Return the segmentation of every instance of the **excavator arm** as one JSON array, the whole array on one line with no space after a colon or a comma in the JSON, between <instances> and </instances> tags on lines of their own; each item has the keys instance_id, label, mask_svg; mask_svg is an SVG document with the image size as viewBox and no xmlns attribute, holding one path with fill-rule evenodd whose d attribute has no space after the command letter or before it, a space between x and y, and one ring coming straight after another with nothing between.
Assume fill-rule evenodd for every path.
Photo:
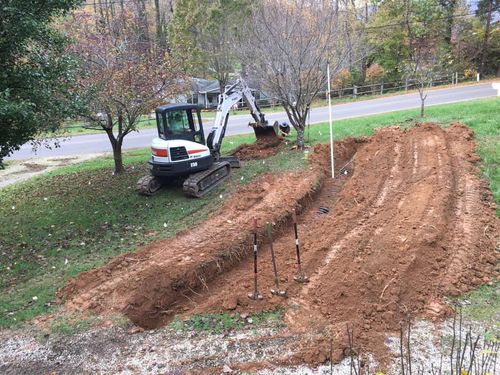
<instances>
[{"instance_id":1,"label":"excavator arm","mask_svg":"<svg viewBox=\"0 0 500 375\"><path fill-rule=\"evenodd\" d=\"M225 89L224 93L219 96L219 101L215 120L212 128L207 138L207 145L214 155L219 155L222 141L224 137L231 108L235 105L243 98L255 122L250 124L254 129L257 138L271 134L276 135L275 128L268 125L264 115L260 110L257 104L256 100L246 82L240 77L233 85L229 86Z\"/></svg>"}]
</instances>

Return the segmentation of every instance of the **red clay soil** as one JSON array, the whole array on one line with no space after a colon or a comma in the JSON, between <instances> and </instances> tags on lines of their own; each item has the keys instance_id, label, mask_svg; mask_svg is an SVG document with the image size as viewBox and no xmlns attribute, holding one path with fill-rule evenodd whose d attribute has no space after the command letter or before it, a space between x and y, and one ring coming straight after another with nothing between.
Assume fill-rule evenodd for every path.
<instances>
[{"instance_id":1,"label":"red clay soil","mask_svg":"<svg viewBox=\"0 0 500 375\"><path fill-rule=\"evenodd\" d=\"M280 277L280 287L287 290L289 298L285 300L269 294L274 284L269 250L265 243L261 247L259 288L265 299L256 303L245 296L252 289L251 260L244 261L210 285L210 289L194 299L194 312L234 310L242 312L265 310L281 305L287 308L286 319L289 328L295 332L325 332L320 338L301 343L302 349L291 362L317 364L329 358L330 338L334 343L334 360L341 360L348 346L346 324L354 329L354 342L362 351L374 353L382 363L388 359L384 341L387 334L398 332L400 321L417 317L439 319L452 311L444 301L446 296L454 296L496 278L495 266L497 259L495 253L500 226L495 214L495 206L486 182L479 178L472 131L461 125L452 125L447 131L436 125L427 124L405 131L394 128L380 130L366 144L350 144L350 150L358 149L353 161L346 167L348 174L333 181L327 177L313 204L299 216L303 266L310 279L308 284L301 285L292 280L296 269L292 228L282 232L274 243ZM317 146L313 155L313 164L329 170L329 147ZM342 166L351 158L336 155L337 165ZM318 207L329 207L329 214L319 214Z\"/></svg>"},{"instance_id":2,"label":"red clay soil","mask_svg":"<svg viewBox=\"0 0 500 375\"><path fill-rule=\"evenodd\" d=\"M495 205L486 182L479 178L472 131L457 123L447 129L431 124L425 124L403 131L395 127L380 130L368 140L347 139L335 145L336 164L343 172L334 180L328 177L329 147L318 145L312 154L310 172L301 175L265 176L255 185L248 185L222 209L198 228L116 259L105 267L81 275L69 283L62 293L67 296L69 308L122 311L135 322L146 327L159 326L180 310L187 314L214 311L253 312L285 306L287 326L295 334L307 331L308 340L298 341L294 357L283 359L285 363L321 363L329 357L331 338L334 344L334 360L341 360L347 347L346 323L354 328L354 343L361 351L373 353L382 362L386 361L385 335L399 331L399 323L409 317L440 318L451 312L444 297L457 295L497 277L495 269L498 259L495 249L499 242L500 224L495 215ZM246 295L252 290L251 219L259 215L262 224L267 221L276 223L274 247L280 278L280 287L288 292L288 299L274 296L269 292L274 283L268 245L260 237L259 288L264 298L260 301L249 300ZM309 284L298 284L292 280L296 271L295 248L289 214L299 200L304 208L298 218L304 272L311 278ZM323 176L323 186L311 202L305 199L312 190L319 174ZM328 208L328 213L319 213L319 207Z\"/></svg>"},{"instance_id":3,"label":"red clay soil","mask_svg":"<svg viewBox=\"0 0 500 375\"><path fill-rule=\"evenodd\" d=\"M118 311L124 313L135 323L146 328L154 328L165 324L175 314L183 310L187 298L196 291L202 289L213 279L222 274L251 252L251 232L254 216L262 222L270 221L282 222L290 216L293 209L301 210L301 203L308 199L319 183L320 172L306 171L306 173L285 173L277 175L265 175L243 187L220 209L207 220L189 231L182 232L172 238L155 243L137 251L119 256L103 267L80 274L77 278L71 280L64 289L60 291L59 296L66 300L66 306L70 309L84 310L91 309L100 312Z\"/></svg>"},{"instance_id":4,"label":"red clay soil","mask_svg":"<svg viewBox=\"0 0 500 375\"><path fill-rule=\"evenodd\" d=\"M260 136L254 143L241 145L234 150L230 155L238 157L241 160L263 159L274 155L278 153L283 142L283 138L278 137L273 134L272 136Z\"/></svg>"}]
</instances>

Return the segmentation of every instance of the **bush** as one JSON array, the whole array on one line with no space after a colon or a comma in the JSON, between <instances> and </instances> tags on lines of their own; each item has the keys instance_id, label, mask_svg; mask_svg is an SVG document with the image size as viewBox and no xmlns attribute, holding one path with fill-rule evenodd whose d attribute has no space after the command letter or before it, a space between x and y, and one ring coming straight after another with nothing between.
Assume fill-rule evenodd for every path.
<instances>
[{"instance_id":1,"label":"bush","mask_svg":"<svg viewBox=\"0 0 500 375\"><path fill-rule=\"evenodd\" d=\"M369 66L366 71L366 82L372 84L379 83L383 80L385 72L383 68L378 63L377 65L376 63Z\"/></svg>"}]
</instances>

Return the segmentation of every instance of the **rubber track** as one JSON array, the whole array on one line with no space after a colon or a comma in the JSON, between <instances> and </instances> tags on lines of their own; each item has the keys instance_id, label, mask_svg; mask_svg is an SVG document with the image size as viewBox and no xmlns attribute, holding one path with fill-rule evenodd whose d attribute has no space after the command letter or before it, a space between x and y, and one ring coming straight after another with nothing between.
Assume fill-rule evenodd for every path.
<instances>
[{"instance_id":1,"label":"rubber track","mask_svg":"<svg viewBox=\"0 0 500 375\"><path fill-rule=\"evenodd\" d=\"M218 162L213 164L213 165L210 169L190 175L184 182L183 186L183 190L185 194L191 196L199 198L205 195L220 183L229 177L230 173L231 167L229 162ZM222 169L226 169L226 173L221 177L220 177L213 183L204 190L200 190L199 185L206 179L212 177L212 175Z\"/></svg>"},{"instance_id":2,"label":"rubber track","mask_svg":"<svg viewBox=\"0 0 500 375\"><path fill-rule=\"evenodd\" d=\"M139 194L147 196L151 196L155 194L161 189L161 182L158 182L160 185L156 190L152 191L150 189L150 185L153 180L157 178L151 175L147 175L138 180L136 188Z\"/></svg>"}]
</instances>

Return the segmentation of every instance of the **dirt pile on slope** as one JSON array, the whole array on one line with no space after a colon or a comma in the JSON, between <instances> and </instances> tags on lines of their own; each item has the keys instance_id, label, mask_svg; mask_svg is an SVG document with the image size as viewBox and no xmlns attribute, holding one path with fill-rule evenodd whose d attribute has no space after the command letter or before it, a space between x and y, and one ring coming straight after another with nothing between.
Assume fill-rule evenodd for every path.
<instances>
[{"instance_id":1,"label":"dirt pile on slope","mask_svg":"<svg viewBox=\"0 0 500 375\"><path fill-rule=\"evenodd\" d=\"M68 284L64 291L70 308L124 311L134 322L146 327L154 327L166 322L172 314L182 312L189 314L210 311L254 312L282 306L287 307L286 322L293 332L318 332L322 338L301 342L302 348L289 362L319 363L329 357L330 338L334 343L334 359L341 359L347 346L346 323L354 328L354 345L383 359L386 352L384 342L387 332L397 332L400 321L413 317L438 318L451 312L444 297L458 294L495 278L500 227L491 194L485 181L479 178L472 131L457 123L446 130L430 123L403 131L395 127L380 130L370 139L348 139L335 144L337 179L329 179L329 146L317 145L311 156L311 167L308 173L261 177L255 184L246 186L215 215L193 230L118 258L103 268L83 274ZM253 286L251 247L252 216L260 217L261 233L265 222L276 222L274 247L280 278L280 286L288 292L288 299L273 296L269 291L274 285L269 249L264 237L259 236L259 289L265 299L257 302L246 298ZM296 270L295 247L292 228L288 219L292 206L304 203L319 176L324 176L323 186L299 216L299 230L304 271L310 278L309 284L298 284L292 280Z\"/></svg>"},{"instance_id":2,"label":"dirt pile on slope","mask_svg":"<svg viewBox=\"0 0 500 375\"><path fill-rule=\"evenodd\" d=\"M303 342L304 348L295 360L317 363L328 357L330 338L335 342L334 358L341 359L347 347L347 324L354 328L355 344L364 350L374 353L382 360L387 353L384 343L387 332L397 332L401 320L418 317L437 318L450 313L450 307L445 304L445 296L456 295L495 278L495 265L498 259L495 253L500 227L494 211L494 204L486 182L479 178L471 131L462 125L453 125L447 131L436 125L427 124L405 131L394 128L380 130L368 142L359 144L357 153L337 180L325 179L324 186L312 205L299 216L304 268L311 280L307 285L296 284L292 277L296 271L293 234L291 228L276 239L274 244L282 289L288 290L289 300L270 295L269 290L274 286L269 251L265 243L261 247L259 288L265 300L254 302L245 297L252 288L251 259L228 271L223 280L215 280L203 295L194 299L195 312L235 309L240 312L257 311L279 305L287 307L286 320L292 331L325 332L325 341ZM329 147L322 145L317 147L312 158L313 165L328 170ZM336 162L340 168L351 159ZM319 207L328 209L328 214L320 213ZM357 140L351 140L350 150ZM340 153L343 147L336 146Z\"/></svg>"},{"instance_id":3,"label":"dirt pile on slope","mask_svg":"<svg viewBox=\"0 0 500 375\"><path fill-rule=\"evenodd\" d=\"M254 143L248 144L244 144L237 147L230 155L235 156L244 161L246 160L261 159L269 157L274 155L278 153L285 139L275 136L273 132L273 136L260 136Z\"/></svg>"},{"instance_id":4,"label":"dirt pile on slope","mask_svg":"<svg viewBox=\"0 0 500 375\"><path fill-rule=\"evenodd\" d=\"M121 311L137 324L147 328L152 328L164 324L174 314L182 311L183 305L193 293L205 286L213 279L232 267L251 252L251 234L254 216L261 221L280 222L286 220L294 208L300 210L302 203L315 191L321 174L311 171L304 173L285 173L277 175L265 175L243 187L220 209L206 221L189 231L185 231L170 239L155 243L137 251L119 256L103 267L80 274L77 278L71 280L59 295L67 300L66 305L71 309L83 310L88 309L105 312L114 311Z\"/></svg>"},{"instance_id":5,"label":"dirt pile on slope","mask_svg":"<svg viewBox=\"0 0 500 375\"><path fill-rule=\"evenodd\" d=\"M330 228L328 236L332 241L325 253L321 265L314 270L310 283L303 287L295 301L301 308L288 313L288 322L295 327L311 327L311 320L319 327L327 326L333 336L345 341L347 322L355 328L357 339L361 346L383 356L385 332L398 330L400 321L410 317L436 317L445 315L451 311L444 301L445 296L459 294L491 280L498 259L494 249L498 244L499 222L495 215L493 199L485 181L479 179L472 132L463 125L454 125L446 130L436 125L427 124L405 131L394 128L380 130L356 156L356 172L339 194L332 214L325 221L322 228Z\"/></svg>"}]
</instances>

